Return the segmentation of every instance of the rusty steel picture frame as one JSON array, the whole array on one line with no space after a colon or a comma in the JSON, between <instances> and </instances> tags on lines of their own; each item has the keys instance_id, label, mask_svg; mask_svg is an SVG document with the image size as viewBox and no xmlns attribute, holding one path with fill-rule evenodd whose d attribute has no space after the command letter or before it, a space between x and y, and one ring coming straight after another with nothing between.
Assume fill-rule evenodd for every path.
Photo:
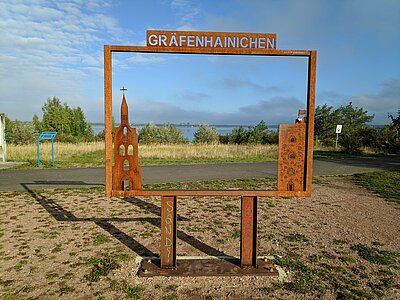
<instances>
[{"instance_id":1,"label":"rusty steel picture frame","mask_svg":"<svg viewBox=\"0 0 400 300\"><path fill-rule=\"evenodd\" d=\"M214 196L269 197L273 196L280 197L308 197L311 195L312 173L313 147L314 123L315 96L316 76L316 50L288 50L245 48L230 49L224 48L211 48L203 49L186 47L170 49L166 47L132 46L104 45L104 101L105 123L105 193L107 197L114 196L167 196L171 197L182 196ZM135 53L157 53L180 54L224 55L269 56L292 57L306 57L308 60L308 69L306 123L304 173L304 189L300 191L256 190L135 190L115 191L112 187L112 149L113 145L112 134L112 53L122 53L120 52Z\"/></svg>"},{"instance_id":2,"label":"rusty steel picture frame","mask_svg":"<svg viewBox=\"0 0 400 300\"><path fill-rule=\"evenodd\" d=\"M258 260L257 255L257 204L259 196L267 197L272 196L290 197L294 196L307 197L311 195L313 147L316 71L316 50L284 50L252 48L208 48L148 46L122 46L104 45L104 100L105 122L105 154L106 196L120 196L124 197L137 196L161 196L161 235L159 267L151 263L139 270L147 270L141 274L147 276L161 275L174 276L186 273L192 277L194 260L185 267L178 267L176 243L177 239L177 196L241 196L241 226L240 249L240 271L234 271L233 275L276 275L277 271L267 271L268 268L258 268L257 266L265 264L267 260ZM136 129L129 126L127 105L124 94L121 109L121 124L117 130L130 129L132 141L127 140L128 136L115 135L114 140L117 146L116 165L113 167L112 106L112 56L113 52L153 53L186 54L271 56L306 57L308 61L307 104L306 110L300 109L296 124L281 124L279 136L278 181L278 190L142 190L141 185L140 166L138 165L137 140ZM136 148L132 161L133 166L129 162L129 171L124 170L122 160L126 159L126 152L122 158L118 149L119 144L127 145L132 142ZM133 180L140 181L129 185L134 188L125 189L120 187L120 181L126 177ZM210 272L201 272L202 275L224 275L215 270L227 269L221 266L222 261L214 263L221 265ZM211 35L218 34L225 38L230 33L202 33ZM137 173L135 177L128 174L133 169ZM300 118L300 114L305 114L305 119ZM117 181L113 183L113 175ZM204 270L204 265L199 268ZM146 264L146 259L142 263Z\"/></svg>"}]
</instances>

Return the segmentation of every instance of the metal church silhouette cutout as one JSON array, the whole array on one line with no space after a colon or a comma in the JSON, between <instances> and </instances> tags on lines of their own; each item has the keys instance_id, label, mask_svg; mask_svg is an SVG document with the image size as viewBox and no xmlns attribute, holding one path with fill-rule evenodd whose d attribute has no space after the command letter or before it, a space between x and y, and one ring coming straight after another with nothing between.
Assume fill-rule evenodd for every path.
<instances>
[{"instance_id":1,"label":"metal church silhouette cutout","mask_svg":"<svg viewBox=\"0 0 400 300\"><path fill-rule=\"evenodd\" d=\"M112 175L112 180L113 190L119 191L136 190L142 190L142 171L138 159L138 136L135 128L130 126L128 116L128 107L125 95L126 88L122 88L123 96L121 106L121 121L120 126L117 127L114 136L114 163Z\"/></svg>"}]
</instances>

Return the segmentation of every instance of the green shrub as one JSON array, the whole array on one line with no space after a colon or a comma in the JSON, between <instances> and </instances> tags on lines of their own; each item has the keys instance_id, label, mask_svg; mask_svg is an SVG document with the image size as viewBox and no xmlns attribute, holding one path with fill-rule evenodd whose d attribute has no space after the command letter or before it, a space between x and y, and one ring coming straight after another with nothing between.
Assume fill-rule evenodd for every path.
<instances>
[{"instance_id":1,"label":"green shrub","mask_svg":"<svg viewBox=\"0 0 400 300\"><path fill-rule=\"evenodd\" d=\"M227 139L230 144L278 144L278 133L270 131L267 126L262 119L256 126L250 126L246 129L242 126L233 129L231 133L227 136L220 137L221 143L224 143Z\"/></svg>"},{"instance_id":2,"label":"green shrub","mask_svg":"<svg viewBox=\"0 0 400 300\"><path fill-rule=\"evenodd\" d=\"M237 128L234 128L230 134L229 133L228 140L229 144L242 144L247 143L248 140L247 133L243 126L241 126Z\"/></svg>"},{"instance_id":3,"label":"green shrub","mask_svg":"<svg viewBox=\"0 0 400 300\"><path fill-rule=\"evenodd\" d=\"M138 138L140 143L147 144L177 144L188 143L188 140L182 136L182 133L176 126L169 124L158 127L153 123L148 123L139 130L139 136Z\"/></svg>"},{"instance_id":4,"label":"green shrub","mask_svg":"<svg viewBox=\"0 0 400 300\"><path fill-rule=\"evenodd\" d=\"M38 136L38 132L35 131L34 126L30 123L25 123L16 120L12 121L6 118L5 125L5 132L6 142L12 144L25 144L34 143Z\"/></svg>"},{"instance_id":5,"label":"green shrub","mask_svg":"<svg viewBox=\"0 0 400 300\"><path fill-rule=\"evenodd\" d=\"M219 135L215 127L210 126L206 124L203 124L199 126L197 130L194 134L194 143L199 143L214 144L219 143Z\"/></svg>"}]
</instances>

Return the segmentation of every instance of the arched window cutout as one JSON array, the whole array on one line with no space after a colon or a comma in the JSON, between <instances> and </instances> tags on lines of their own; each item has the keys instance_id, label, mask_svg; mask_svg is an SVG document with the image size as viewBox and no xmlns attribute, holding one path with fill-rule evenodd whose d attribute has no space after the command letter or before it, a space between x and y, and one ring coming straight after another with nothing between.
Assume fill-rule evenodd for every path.
<instances>
[{"instance_id":1,"label":"arched window cutout","mask_svg":"<svg viewBox=\"0 0 400 300\"><path fill-rule=\"evenodd\" d=\"M122 190L125 191L130 190L130 180L122 180Z\"/></svg>"},{"instance_id":2,"label":"arched window cutout","mask_svg":"<svg viewBox=\"0 0 400 300\"><path fill-rule=\"evenodd\" d=\"M125 146L121 144L119 148L119 152L120 156L122 156L126 155L125 152Z\"/></svg>"},{"instance_id":3,"label":"arched window cutout","mask_svg":"<svg viewBox=\"0 0 400 300\"><path fill-rule=\"evenodd\" d=\"M123 132L124 135L127 135L127 127L124 127Z\"/></svg>"},{"instance_id":4,"label":"arched window cutout","mask_svg":"<svg viewBox=\"0 0 400 300\"><path fill-rule=\"evenodd\" d=\"M127 155L131 155L130 156L134 154L133 145L129 145L128 148Z\"/></svg>"},{"instance_id":5,"label":"arched window cutout","mask_svg":"<svg viewBox=\"0 0 400 300\"><path fill-rule=\"evenodd\" d=\"M294 191L294 185L292 181L291 180L288 184L288 191Z\"/></svg>"},{"instance_id":6,"label":"arched window cutout","mask_svg":"<svg viewBox=\"0 0 400 300\"><path fill-rule=\"evenodd\" d=\"M124 164L124 169L129 169L130 168L130 164L128 160L126 159L125 158L124 162L123 166Z\"/></svg>"}]
</instances>

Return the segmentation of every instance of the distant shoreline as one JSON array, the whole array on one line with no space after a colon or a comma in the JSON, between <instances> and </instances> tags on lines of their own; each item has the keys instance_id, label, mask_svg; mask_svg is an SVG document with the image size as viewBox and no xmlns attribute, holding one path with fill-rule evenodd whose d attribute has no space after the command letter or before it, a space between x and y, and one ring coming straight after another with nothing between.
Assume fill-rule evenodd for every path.
<instances>
[{"instance_id":1,"label":"distant shoreline","mask_svg":"<svg viewBox=\"0 0 400 300\"><path fill-rule=\"evenodd\" d=\"M182 132L182 136L192 142L194 138L194 134L197 130L197 128L202 124L175 124L167 123L177 127ZM209 125L216 128L218 134L222 135L226 135L232 132L232 130L241 126L246 128L252 125ZM94 133L97 134L104 130L104 123L91 123ZM274 131L278 131L278 125L267 125L269 130ZM147 124L142 124L131 124L131 126L136 128L139 130ZM166 124L154 124L157 126L161 126ZM117 123L116 126L120 126Z\"/></svg>"}]
</instances>

